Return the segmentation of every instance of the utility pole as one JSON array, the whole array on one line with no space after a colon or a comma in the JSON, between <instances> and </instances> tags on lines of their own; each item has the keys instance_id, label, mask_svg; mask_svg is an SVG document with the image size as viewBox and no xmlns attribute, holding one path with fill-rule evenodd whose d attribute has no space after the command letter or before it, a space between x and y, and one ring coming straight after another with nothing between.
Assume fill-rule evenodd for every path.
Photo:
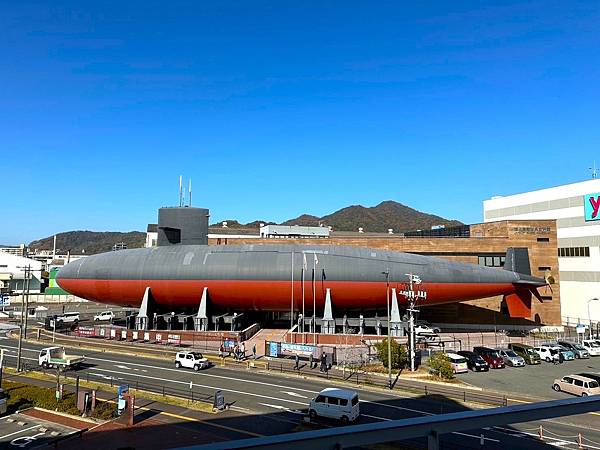
<instances>
[{"instance_id":1,"label":"utility pole","mask_svg":"<svg viewBox=\"0 0 600 450\"><path fill-rule=\"evenodd\" d=\"M414 314L419 311L415 308L417 303L420 299L426 300L427 296L427 292L424 290L414 290L414 284L420 285L422 281L421 281L420 277L411 273L406 275L409 277L408 289L400 292L406 298L408 305L407 311L409 314L409 343L410 351L409 355L411 372L416 370L415 333L415 318Z\"/></svg>"},{"instance_id":2,"label":"utility pole","mask_svg":"<svg viewBox=\"0 0 600 450\"><path fill-rule=\"evenodd\" d=\"M386 302L387 328L387 343L388 365L388 385L389 389L392 389L391 360L391 346L390 313L391 315L390 306L389 283L389 278L390 272L389 268L381 274L384 274L386 278Z\"/></svg>"},{"instance_id":3,"label":"utility pole","mask_svg":"<svg viewBox=\"0 0 600 450\"><path fill-rule=\"evenodd\" d=\"M29 288L29 282L28 284L30 267L28 264L25 268L25 277L23 281L23 288L21 298L21 316L19 338L18 344L17 363L17 372L21 372L21 364L22 344L24 328L24 318L26 317L24 300L26 288L25 289L25 284L27 281L27 291Z\"/></svg>"}]
</instances>

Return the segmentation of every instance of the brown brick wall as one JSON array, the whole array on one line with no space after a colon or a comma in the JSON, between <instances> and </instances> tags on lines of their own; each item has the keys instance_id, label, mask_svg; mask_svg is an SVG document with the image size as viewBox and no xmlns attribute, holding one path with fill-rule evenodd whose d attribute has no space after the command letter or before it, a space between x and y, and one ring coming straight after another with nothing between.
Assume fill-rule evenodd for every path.
<instances>
[{"instance_id":1,"label":"brown brick wall","mask_svg":"<svg viewBox=\"0 0 600 450\"><path fill-rule=\"evenodd\" d=\"M478 264L478 255L505 254L507 247L528 247L532 274L543 278L545 274L544 267L549 267L556 282L552 287L553 293L548 287L540 288L540 295L549 298L542 303L534 298L532 302L532 320L546 324L560 325L560 305L556 223L553 219L531 221L503 221L471 225L471 238L406 238L396 235L373 237L368 234L338 237L333 232L330 238L316 239L252 239L220 238L219 244L299 244L322 245L342 245L379 248L393 251L418 253L453 260ZM521 320L508 318L500 312L502 297L492 297L458 304L442 305L423 309L420 315L433 321L446 322L496 323L500 325L504 323L526 323ZM217 239L209 239L209 245L217 245Z\"/></svg>"}]
</instances>

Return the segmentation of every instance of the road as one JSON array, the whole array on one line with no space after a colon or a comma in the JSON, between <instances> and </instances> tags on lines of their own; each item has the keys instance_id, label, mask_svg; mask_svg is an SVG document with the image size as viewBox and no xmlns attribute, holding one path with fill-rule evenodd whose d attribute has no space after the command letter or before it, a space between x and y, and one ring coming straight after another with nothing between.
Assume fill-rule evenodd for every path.
<instances>
[{"instance_id":1,"label":"road","mask_svg":"<svg viewBox=\"0 0 600 450\"><path fill-rule=\"evenodd\" d=\"M204 427L220 427L220 438L236 439L253 436L284 433L298 430L300 421L310 399L323 388L332 386L325 380L306 379L294 376L283 376L251 370L244 370L216 367L197 373L188 369L175 369L171 362L110 353L82 351L67 348L70 354L86 354L86 365L76 372L81 377L118 384L126 382L133 386L136 381L141 384L149 383L156 387L163 386L167 389L177 390L185 396L187 391L193 391L195 398L211 399L216 390L221 390L231 407L229 411L204 420ZM600 450L600 416L584 415L550 420L543 423L548 438L545 443L536 439L539 422L446 435L442 437L443 448L481 448L480 442L482 434L486 448L549 448L549 444L569 449L577 448L576 439L564 440L558 436L576 436L580 433L597 444L591 444L587 448ZM351 387L359 392L361 402L361 423L407 418L465 410L465 406L448 399L443 400L427 397L414 397L402 392ZM8 365L16 366L17 342L7 338L0 340L0 347L5 348L5 360ZM44 345L25 343L23 347L23 360L37 365L37 354ZM199 426L180 420L180 426ZM99 349L103 341L98 341Z\"/></svg>"}]
</instances>

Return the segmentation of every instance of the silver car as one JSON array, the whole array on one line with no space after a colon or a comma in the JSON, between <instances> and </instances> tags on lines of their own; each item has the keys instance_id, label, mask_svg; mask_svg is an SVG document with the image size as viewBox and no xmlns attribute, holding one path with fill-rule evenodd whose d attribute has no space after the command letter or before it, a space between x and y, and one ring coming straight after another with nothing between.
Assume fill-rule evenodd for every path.
<instances>
[{"instance_id":1,"label":"silver car","mask_svg":"<svg viewBox=\"0 0 600 450\"><path fill-rule=\"evenodd\" d=\"M514 367L525 367L525 359L520 356L510 349L497 349L498 353L504 360L505 364Z\"/></svg>"},{"instance_id":2,"label":"silver car","mask_svg":"<svg viewBox=\"0 0 600 450\"><path fill-rule=\"evenodd\" d=\"M581 345L577 343L573 343L568 341L558 341L559 345L573 352L574 356L578 359L585 359L590 358L590 355L586 348Z\"/></svg>"}]
</instances>

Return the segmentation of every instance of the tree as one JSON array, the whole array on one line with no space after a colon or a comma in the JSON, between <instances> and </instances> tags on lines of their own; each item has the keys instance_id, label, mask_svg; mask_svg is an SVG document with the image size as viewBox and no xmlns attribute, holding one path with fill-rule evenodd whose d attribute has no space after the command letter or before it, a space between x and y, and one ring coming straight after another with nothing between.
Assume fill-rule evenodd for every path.
<instances>
[{"instance_id":1,"label":"tree","mask_svg":"<svg viewBox=\"0 0 600 450\"><path fill-rule=\"evenodd\" d=\"M432 370L441 378L449 380L454 378L454 371L452 367L451 362L447 355L442 352L438 352L433 354L429 357L429 365Z\"/></svg>"},{"instance_id":2,"label":"tree","mask_svg":"<svg viewBox=\"0 0 600 450\"><path fill-rule=\"evenodd\" d=\"M393 369L400 369L406 366L407 360L407 352L405 347L400 345L393 338L390 342L391 350L391 360ZM375 344L378 356L384 367L388 367L388 350L387 337L385 339Z\"/></svg>"}]
</instances>

